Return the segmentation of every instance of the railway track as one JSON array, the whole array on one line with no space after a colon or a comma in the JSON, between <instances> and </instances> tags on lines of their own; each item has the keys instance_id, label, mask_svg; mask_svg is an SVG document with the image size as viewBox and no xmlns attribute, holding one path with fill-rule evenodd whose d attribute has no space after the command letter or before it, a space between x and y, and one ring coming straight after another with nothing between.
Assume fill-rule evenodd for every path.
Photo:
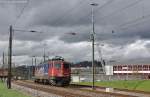
<instances>
[{"instance_id":1,"label":"railway track","mask_svg":"<svg viewBox=\"0 0 150 97\"><path fill-rule=\"evenodd\" d=\"M47 88L48 87L44 87L41 85L37 85L33 84L29 83L31 84L24 82L14 82L14 84L15 84L29 88L37 90L46 92L58 95L66 97L91 97L89 96L85 96L85 95L70 93L72 92L58 91L59 90L55 87Z\"/></svg>"},{"instance_id":2,"label":"railway track","mask_svg":"<svg viewBox=\"0 0 150 97\"><path fill-rule=\"evenodd\" d=\"M150 92L141 91L137 90L132 90L122 89L114 88L114 93L125 94L126 94L138 97L150 97ZM69 85L72 87L82 87L80 88L84 87L83 88L87 87L87 89L92 87L89 85L84 85L74 84ZM95 89L98 90L106 90L106 87L95 86Z\"/></svg>"},{"instance_id":3,"label":"railway track","mask_svg":"<svg viewBox=\"0 0 150 97\"><path fill-rule=\"evenodd\" d=\"M65 97L139 97L137 96L129 95L127 94L113 93L103 91L97 90L93 90L95 91L88 89L91 87L87 86L75 85L76 84L66 87L57 87L45 85L39 84L38 85L33 82L29 81L17 81L13 83L19 85L26 87L34 89L41 91L42 91L58 95Z\"/></svg>"},{"instance_id":4,"label":"railway track","mask_svg":"<svg viewBox=\"0 0 150 97\"><path fill-rule=\"evenodd\" d=\"M137 90L132 90L122 89L114 88L114 89L113 93L112 92L108 92L108 93L117 95L119 96L121 95L119 94L124 94L120 96L122 96L128 95L126 96L130 97L128 96L142 97L150 97L150 92L141 91ZM105 90L106 92L106 87L95 86L95 89L97 90L93 91L91 90L91 86L89 85L85 85L73 84L69 84L71 85L64 88L75 88L79 90L79 89L83 91L89 91L99 93L106 94L106 93ZM26 81L29 82L34 83L31 81Z\"/></svg>"}]
</instances>

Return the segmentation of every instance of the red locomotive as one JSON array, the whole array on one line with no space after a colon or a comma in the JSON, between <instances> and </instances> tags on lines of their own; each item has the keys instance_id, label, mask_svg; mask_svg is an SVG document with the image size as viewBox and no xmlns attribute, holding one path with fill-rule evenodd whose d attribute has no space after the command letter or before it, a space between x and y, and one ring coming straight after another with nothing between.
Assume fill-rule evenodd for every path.
<instances>
[{"instance_id":1,"label":"red locomotive","mask_svg":"<svg viewBox=\"0 0 150 97\"><path fill-rule=\"evenodd\" d=\"M39 83L39 82L44 84L48 83L52 85L56 85L60 86L65 85L69 85L69 84L71 80L71 67L69 62L63 61L65 60L61 57L58 57L58 56L54 58L43 63L42 63L35 67L35 82Z\"/></svg>"}]
</instances>

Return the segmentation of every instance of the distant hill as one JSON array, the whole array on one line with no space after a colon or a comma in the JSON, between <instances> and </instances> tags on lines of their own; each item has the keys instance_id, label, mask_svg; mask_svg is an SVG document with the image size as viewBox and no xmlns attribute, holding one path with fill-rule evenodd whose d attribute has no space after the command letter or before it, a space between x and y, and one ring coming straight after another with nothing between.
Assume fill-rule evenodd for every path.
<instances>
[{"instance_id":1,"label":"distant hill","mask_svg":"<svg viewBox=\"0 0 150 97\"><path fill-rule=\"evenodd\" d=\"M71 67L92 67L92 62L90 61L81 61L83 62L78 62L71 65ZM95 61L95 66L98 67L102 67L101 62L99 61Z\"/></svg>"}]
</instances>

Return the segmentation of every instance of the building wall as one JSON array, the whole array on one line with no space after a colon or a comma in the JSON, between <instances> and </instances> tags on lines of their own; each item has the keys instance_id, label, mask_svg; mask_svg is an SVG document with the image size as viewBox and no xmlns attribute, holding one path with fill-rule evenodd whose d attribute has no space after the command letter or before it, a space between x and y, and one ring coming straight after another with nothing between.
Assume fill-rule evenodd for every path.
<instances>
[{"instance_id":1,"label":"building wall","mask_svg":"<svg viewBox=\"0 0 150 97\"><path fill-rule=\"evenodd\" d=\"M114 75L140 75L145 77L143 78L150 78L150 64L140 64L136 65L134 64L130 64L124 65L120 64L118 65L114 65L113 67L113 71Z\"/></svg>"}]
</instances>

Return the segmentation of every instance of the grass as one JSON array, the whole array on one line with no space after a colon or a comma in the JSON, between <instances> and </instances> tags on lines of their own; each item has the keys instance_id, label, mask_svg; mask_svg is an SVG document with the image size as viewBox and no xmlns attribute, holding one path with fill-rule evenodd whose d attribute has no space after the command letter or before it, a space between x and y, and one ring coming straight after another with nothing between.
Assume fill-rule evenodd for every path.
<instances>
[{"instance_id":1,"label":"grass","mask_svg":"<svg viewBox=\"0 0 150 97\"><path fill-rule=\"evenodd\" d=\"M23 94L22 93L12 89L7 89L6 83L4 83L0 82L0 97L29 97L31 96L27 96Z\"/></svg>"},{"instance_id":2,"label":"grass","mask_svg":"<svg viewBox=\"0 0 150 97\"><path fill-rule=\"evenodd\" d=\"M150 92L150 80L134 80L126 81L128 80L124 80L120 81L107 81L95 82L96 87L97 86L110 87L123 89L136 90L145 91ZM81 82L78 84L87 85L92 85L92 82Z\"/></svg>"}]
</instances>

